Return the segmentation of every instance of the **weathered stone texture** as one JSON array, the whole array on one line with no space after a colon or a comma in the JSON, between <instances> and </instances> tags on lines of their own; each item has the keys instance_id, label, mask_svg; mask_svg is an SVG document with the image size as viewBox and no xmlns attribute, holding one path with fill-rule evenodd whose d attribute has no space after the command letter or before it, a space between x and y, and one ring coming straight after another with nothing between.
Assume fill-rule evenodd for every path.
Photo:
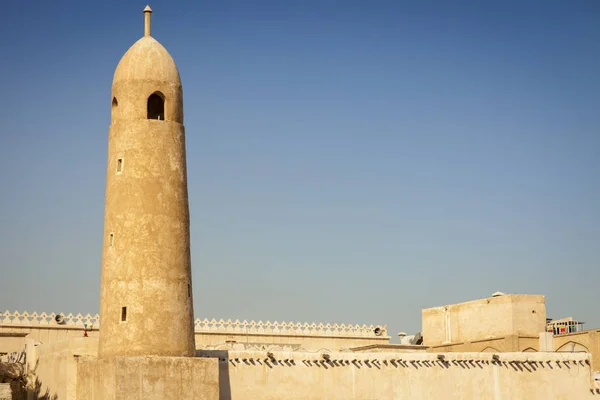
<instances>
[{"instance_id":1,"label":"weathered stone texture","mask_svg":"<svg viewBox=\"0 0 600 400\"><path fill-rule=\"evenodd\" d=\"M96 400L219 400L219 384L218 359L179 357L109 357L104 359L92 360L81 360L78 366L78 399Z\"/></svg>"},{"instance_id":2,"label":"weathered stone texture","mask_svg":"<svg viewBox=\"0 0 600 400\"><path fill-rule=\"evenodd\" d=\"M539 334L545 330L546 315L545 300L544 296L538 295L504 295L422 310L422 330L425 345L432 346L504 337L513 335L533 338L536 341Z\"/></svg>"},{"instance_id":3,"label":"weathered stone texture","mask_svg":"<svg viewBox=\"0 0 600 400\"><path fill-rule=\"evenodd\" d=\"M101 322L99 357L122 355L194 356L195 352L189 226L189 217L182 88L176 65L164 47L150 36L145 36L134 44L121 59L114 74L112 93L112 122L109 133L100 310Z\"/></svg>"},{"instance_id":4,"label":"weathered stone texture","mask_svg":"<svg viewBox=\"0 0 600 400\"><path fill-rule=\"evenodd\" d=\"M9 383L0 383L0 400L25 400L26 396L26 393L20 385L19 383L15 382Z\"/></svg>"},{"instance_id":5,"label":"weathered stone texture","mask_svg":"<svg viewBox=\"0 0 600 400\"><path fill-rule=\"evenodd\" d=\"M275 361L269 360L264 352L229 352L229 359L220 362L220 382L221 400L419 400L442 399L523 399L532 400L563 399L576 399L580 400L597 398L593 391L588 354L516 353L504 353L496 363L491 354L479 353L445 353L443 362L438 359L438 354L422 353L330 353L327 361L316 353L274 353Z\"/></svg>"},{"instance_id":6,"label":"weathered stone texture","mask_svg":"<svg viewBox=\"0 0 600 400\"><path fill-rule=\"evenodd\" d=\"M0 383L0 400L12 400L12 390L9 383Z\"/></svg>"}]
</instances>

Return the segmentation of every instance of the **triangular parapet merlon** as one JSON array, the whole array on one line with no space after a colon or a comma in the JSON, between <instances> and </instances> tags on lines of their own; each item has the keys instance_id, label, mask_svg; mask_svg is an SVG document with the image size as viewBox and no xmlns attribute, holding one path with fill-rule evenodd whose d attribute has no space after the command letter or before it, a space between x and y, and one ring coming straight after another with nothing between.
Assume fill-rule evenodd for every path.
<instances>
[{"instance_id":1,"label":"triangular parapet merlon","mask_svg":"<svg viewBox=\"0 0 600 400\"><path fill-rule=\"evenodd\" d=\"M387 325L361 325L330 323L315 323L289 322L251 321L204 319L196 318L194 322L195 332L202 333L217 333L259 335L319 336L330 337L374 337L387 338ZM98 329L100 325L100 319L98 314L85 314L46 313L11 312L7 310L0 313L0 325L17 325L21 326L58 325L70 327L79 327L83 329Z\"/></svg>"}]
</instances>

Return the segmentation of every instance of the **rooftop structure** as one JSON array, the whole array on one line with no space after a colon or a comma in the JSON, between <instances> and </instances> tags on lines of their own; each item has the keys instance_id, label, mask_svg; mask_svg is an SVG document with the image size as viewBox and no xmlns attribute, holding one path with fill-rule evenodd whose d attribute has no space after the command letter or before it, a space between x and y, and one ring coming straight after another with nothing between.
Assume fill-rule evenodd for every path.
<instances>
[{"instance_id":1,"label":"rooftop structure","mask_svg":"<svg viewBox=\"0 0 600 400\"><path fill-rule=\"evenodd\" d=\"M553 335L558 335L583 331L584 322L574 320L572 317L568 317L556 320L548 319L546 323L546 331L555 334Z\"/></svg>"},{"instance_id":2,"label":"rooftop structure","mask_svg":"<svg viewBox=\"0 0 600 400\"><path fill-rule=\"evenodd\" d=\"M540 332L544 331L546 316L545 297L540 295L504 294L495 293L492 297L422 310L423 337L425 345L432 346L504 337L511 335L526 336L537 338Z\"/></svg>"}]
</instances>

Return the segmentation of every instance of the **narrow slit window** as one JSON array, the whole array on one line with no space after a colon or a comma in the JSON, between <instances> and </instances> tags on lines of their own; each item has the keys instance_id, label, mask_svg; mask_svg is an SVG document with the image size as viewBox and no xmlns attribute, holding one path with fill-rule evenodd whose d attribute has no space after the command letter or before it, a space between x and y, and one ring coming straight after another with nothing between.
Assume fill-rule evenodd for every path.
<instances>
[{"instance_id":1,"label":"narrow slit window","mask_svg":"<svg viewBox=\"0 0 600 400\"><path fill-rule=\"evenodd\" d=\"M114 233L111 232L109 235L109 247L113 247L114 243Z\"/></svg>"},{"instance_id":2,"label":"narrow slit window","mask_svg":"<svg viewBox=\"0 0 600 400\"><path fill-rule=\"evenodd\" d=\"M121 320L122 322L126 322L127 318L127 307L122 307L121 312Z\"/></svg>"},{"instance_id":3,"label":"narrow slit window","mask_svg":"<svg viewBox=\"0 0 600 400\"><path fill-rule=\"evenodd\" d=\"M117 97L113 97L112 104L112 117L113 123L116 119L116 118L118 107L118 102L116 98Z\"/></svg>"},{"instance_id":4,"label":"narrow slit window","mask_svg":"<svg viewBox=\"0 0 600 400\"><path fill-rule=\"evenodd\" d=\"M121 173L123 168L123 159L121 158L120 157L117 161L117 173Z\"/></svg>"},{"instance_id":5,"label":"narrow slit window","mask_svg":"<svg viewBox=\"0 0 600 400\"><path fill-rule=\"evenodd\" d=\"M191 296L191 284L189 284L187 285L188 293L188 298L192 297Z\"/></svg>"}]
</instances>

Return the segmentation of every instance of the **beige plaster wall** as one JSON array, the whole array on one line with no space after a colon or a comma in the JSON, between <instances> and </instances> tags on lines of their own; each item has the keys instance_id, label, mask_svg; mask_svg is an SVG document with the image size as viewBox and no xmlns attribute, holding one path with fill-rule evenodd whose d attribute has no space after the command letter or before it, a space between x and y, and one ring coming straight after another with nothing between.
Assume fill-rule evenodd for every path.
<instances>
[{"instance_id":1,"label":"beige plaster wall","mask_svg":"<svg viewBox=\"0 0 600 400\"><path fill-rule=\"evenodd\" d=\"M544 295L504 295L503 296L493 297L456 304L437 307L422 310L422 331L425 345L434 346L445 344L473 341L515 335L537 337L539 333L544 331L546 314Z\"/></svg>"},{"instance_id":2,"label":"beige plaster wall","mask_svg":"<svg viewBox=\"0 0 600 400\"><path fill-rule=\"evenodd\" d=\"M84 328L74 327L63 327L59 325L51 326L33 326L29 325L18 326L14 325L4 326L0 324L0 333L25 333L27 339L33 339L42 344L50 344L68 339L83 338L84 332ZM15 341L0 336L0 352L9 352L4 350L14 348ZM87 332L89 337L98 337L98 330L96 329ZM19 350L23 350L22 346ZM22 343L19 340L19 345Z\"/></svg>"},{"instance_id":3,"label":"beige plaster wall","mask_svg":"<svg viewBox=\"0 0 600 400\"><path fill-rule=\"evenodd\" d=\"M98 338L75 338L36 347L36 352L37 360L34 365L30 384L28 390L28 399L37 399L45 395L52 397L56 395L58 400L75 400L78 398L76 394L77 380L77 361L79 357L86 356L96 356L98 345Z\"/></svg>"},{"instance_id":4,"label":"beige plaster wall","mask_svg":"<svg viewBox=\"0 0 600 400\"><path fill-rule=\"evenodd\" d=\"M436 358L439 353L387 352L383 348L375 352L272 352L276 361L269 360L266 351L229 351L199 350L200 357L210 357L213 364L191 365L185 363L208 361L203 358L141 357L109 358L101 361L92 356L96 351L98 340L78 338L47 346L38 346L39 360L36 370L37 394L57 395L59 399L104 399L101 394L123 389L125 394L110 398L151 399L149 393L161 393L160 398L211 398L198 396L208 393L215 398L215 370L219 369L218 379L222 400L241 399L361 399L498 398L502 399L573 398L582 399L591 394L591 374L590 355L586 353L500 353L501 364L493 364L491 353L444 353L445 363ZM193 382L179 387L175 382L189 380ZM330 354L329 363L323 360L321 353ZM486 342L501 347L500 340ZM193 392L182 394L178 391L187 388ZM173 393L186 397L169 397ZM201 391L197 390L198 385L205 385Z\"/></svg>"},{"instance_id":5,"label":"beige plaster wall","mask_svg":"<svg viewBox=\"0 0 600 400\"><path fill-rule=\"evenodd\" d=\"M428 348L428 352L512 352L535 351L539 351L539 337L523 337L516 335L512 335L504 337L500 337L469 342L461 342L449 344L433 346Z\"/></svg>"},{"instance_id":6,"label":"beige plaster wall","mask_svg":"<svg viewBox=\"0 0 600 400\"><path fill-rule=\"evenodd\" d=\"M228 357L221 353L220 366L220 400L227 400L318 400L330 400L465 399L578 399L595 398L591 391L592 383L588 355L582 354L559 355L548 353L503 353L499 363L493 362L489 353L446 353L444 362L438 360L437 354L421 353L331 353L329 362L324 361L318 353L274 353L275 361L268 360L264 352L229 352Z\"/></svg>"},{"instance_id":7,"label":"beige plaster wall","mask_svg":"<svg viewBox=\"0 0 600 400\"><path fill-rule=\"evenodd\" d=\"M399 353L422 352L426 352L428 348L426 346L418 345L387 344L380 345L376 344L377 345L372 345L357 347L350 349L354 352L371 353Z\"/></svg>"},{"instance_id":8,"label":"beige plaster wall","mask_svg":"<svg viewBox=\"0 0 600 400\"><path fill-rule=\"evenodd\" d=\"M195 331L195 337L196 349L213 348L229 343L279 345L283 346L290 345L298 346L306 350L317 350L322 349L339 350L368 345L389 343L390 336L328 336L323 334L307 335L273 334L251 334L224 332L201 332ZM0 324L0 333L16 333L26 333L28 339L33 339L43 344L49 344L73 338L83 338L85 328L76 326L52 325L19 325L15 324L7 325ZM12 339L0 336L0 353L7 353L22 350L23 337L17 343ZM98 327L95 327L87 332L90 339L99 337Z\"/></svg>"},{"instance_id":9,"label":"beige plaster wall","mask_svg":"<svg viewBox=\"0 0 600 400\"><path fill-rule=\"evenodd\" d=\"M10 353L22 351L25 349L25 336L2 336L2 332L0 330L0 355L4 353L8 354Z\"/></svg>"},{"instance_id":10,"label":"beige plaster wall","mask_svg":"<svg viewBox=\"0 0 600 400\"><path fill-rule=\"evenodd\" d=\"M586 351L592 353L592 367L594 371L600 371L600 330L589 330L585 331L560 335L556 335L553 337L554 345L554 349L559 352Z\"/></svg>"},{"instance_id":11,"label":"beige plaster wall","mask_svg":"<svg viewBox=\"0 0 600 400\"><path fill-rule=\"evenodd\" d=\"M538 333L545 332L546 324L546 315L545 296L541 295L507 295L511 297L512 311L512 330L510 334L514 335L540 337Z\"/></svg>"},{"instance_id":12,"label":"beige plaster wall","mask_svg":"<svg viewBox=\"0 0 600 400\"><path fill-rule=\"evenodd\" d=\"M81 359L78 368L78 376L77 385L78 399L96 400L219 400L219 382L218 359L178 357L110 357L102 359Z\"/></svg>"},{"instance_id":13,"label":"beige plaster wall","mask_svg":"<svg viewBox=\"0 0 600 400\"><path fill-rule=\"evenodd\" d=\"M386 336L358 337L294 335L250 334L212 333L202 333L196 332L196 349L217 348L222 345L228 344L232 345L239 344L247 347L255 344L258 348L262 345L273 345L299 347L305 350L314 350L327 349L332 351L377 344L385 344L389 343L390 337Z\"/></svg>"}]
</instances>

